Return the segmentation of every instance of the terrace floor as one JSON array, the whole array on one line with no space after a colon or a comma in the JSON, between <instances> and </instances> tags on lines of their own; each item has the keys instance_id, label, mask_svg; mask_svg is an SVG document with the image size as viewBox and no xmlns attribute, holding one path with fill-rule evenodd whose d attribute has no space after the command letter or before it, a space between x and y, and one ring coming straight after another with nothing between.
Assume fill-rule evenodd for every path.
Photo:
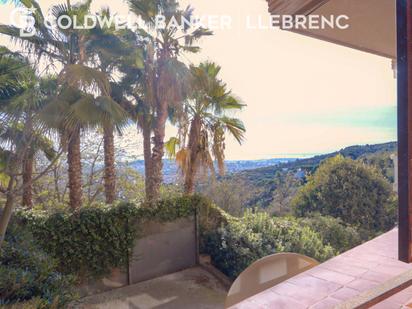
<instances>
[{"instance_id":1,"label":"terrace floor","mask_svg":"<svg viewBox=\"0 0 412 309\"><path fill-rule=\"evenodd\" d=\"M389 232L350 250L326 262L250 298L231 308L232 309L256 308L299 309L303 308L320 309L327 309L332 308L350 299L399 275L404 272L412 269L412 265L397 261L398 253L397 228ZM371 308L378 309L412 308L412 287L410 287Z\"/></svg>"},{"instance_id":2,"label":"terrace floor","mask_svg":"<svg viewBox=\"0 0 412 309\"><path fill-rule=\"evenodd\" d=\"M139 283L100 294L87 297L80 300L74 307L78 309L143 309L160 308L183 309L188 308L207 309L224 308L224 302L227 292L223 286L216 278L201 267L195 267L186 270Z\"/></svg>"}]
</instances>

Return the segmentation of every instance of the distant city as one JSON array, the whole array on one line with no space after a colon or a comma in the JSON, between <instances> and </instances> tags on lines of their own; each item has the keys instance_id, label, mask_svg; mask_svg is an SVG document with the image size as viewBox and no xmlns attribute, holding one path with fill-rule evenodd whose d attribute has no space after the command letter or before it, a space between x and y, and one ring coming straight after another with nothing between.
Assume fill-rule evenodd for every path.
<instances>
[{"instance_id":1,"label":"distant city","mask_svg":"<svg viewBox=\"0 0 412 309\"><path fill-rule=\"evenodd\" d=\"M226 160L226 171L228 174L242 171L271 166L283 163L294 161L299 158L274 158L275 159L252 160ZM176 181L179 174L178 168L174 160L164 160L164 170L163 168L164 176L164 181L167 183L172 183ZM144 175L144 160L137 160L129 164L133 167L140 173ZM302 156L301 158L308 156Z\"/></svg>"}]
</instances>

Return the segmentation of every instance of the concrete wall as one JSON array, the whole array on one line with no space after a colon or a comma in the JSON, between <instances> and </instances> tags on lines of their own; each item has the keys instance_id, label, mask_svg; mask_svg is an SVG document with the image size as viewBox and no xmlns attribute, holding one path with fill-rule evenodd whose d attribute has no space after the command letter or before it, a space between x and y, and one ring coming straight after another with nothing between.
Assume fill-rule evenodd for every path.
<instances>
[{"instance_id":1,"label":"concrete wall","mask_svg":"<svg viewBox=\"0 0 412 309\"><path fill-rule=\"evenodd\" d=\"M189 217L176 220L177 221L164 223L152 221L143 223L139 228L141 232L137 240L134 248L132 257L129 262L128 272L117 269L113 270L111 275L100 280L85 282L78 288L79 294L83 296L95 294L154 278L194 266L197 260L196 225L194 217Z\"/></svg>"},{"instance_id":2,"label":"concrete wall","mask_svg":"<svg viewBox=\"0 0 412 309\"><path fill-rule=\"evenodd\" d=\"M151 222L144 223L142 227L142 233L135 245L132 258L129 264L129 279L131 284L150 279L184 269L196 265L196 234L195 221L192 216L191 218L183 218L176 221L167 223Z\"/></svg>"}]
</instances>

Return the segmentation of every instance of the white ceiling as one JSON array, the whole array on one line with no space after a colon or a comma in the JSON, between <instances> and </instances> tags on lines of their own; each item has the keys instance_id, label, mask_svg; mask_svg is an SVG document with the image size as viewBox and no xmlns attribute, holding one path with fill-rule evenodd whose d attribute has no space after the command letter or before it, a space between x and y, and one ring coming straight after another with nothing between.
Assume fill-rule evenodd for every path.
<instances>
[{"instance_id":1,"label":"white ceiling","mask_svg":"<svg viewBox=\"0 0 412 309\"><path fill-rule=\"evenodd\" d=\"M331 0L327 1L315 0L294 0L290 1L276 0L268 0L271 14L293 14L311 11L311 14L327 16L344 14L350 18L349 23L350 27L347 29L330 28L318 30L294 30L296 32L324 40L390 58L396 58L396 0ZM312 4L313 10L309 10Z\"/></svg>"}]
</instances>

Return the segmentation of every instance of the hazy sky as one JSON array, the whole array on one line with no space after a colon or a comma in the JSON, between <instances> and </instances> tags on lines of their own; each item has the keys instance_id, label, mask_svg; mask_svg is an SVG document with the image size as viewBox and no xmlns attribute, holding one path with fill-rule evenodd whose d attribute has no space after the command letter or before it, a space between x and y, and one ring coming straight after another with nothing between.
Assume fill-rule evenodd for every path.
<instances>
[{"instance_id":1,"label":"hazy sky","mask_svg":"<svg viewBox=\"0 0 412 309\"><path fill-rule=\"evenodd\" d=\"M256 22L258 16L267 17L267 2L263 0L183 0L183 4L191 4L199 15L218 14L232 16L233 24L232 29L216 30L214 36L201 41L202 51L199 55L187 57L187 61L196 62L203 60L215 61L222 66L221 76L233 91L248 106L238 116L244 121L247 129L246 140L242 146L238 146L233 140L228 140L227 159L243 159L275 157L332 151L354 144L376 143L396 140L396 82L391 66L391 60L280 30L247 30L246 17L251 15L251 21ZM94 5L96 9L103 5L109 5L112 10L126 14L127 8L119 1L95 0ZM0 23L8 23L10 6L1 5L0 10ZM42 6L59 3L61 1L39 0ZM169 134L173 134L173 130L169 128ZM0 42L6 42L1 37Z\"/></svg>"}]
</instances>

